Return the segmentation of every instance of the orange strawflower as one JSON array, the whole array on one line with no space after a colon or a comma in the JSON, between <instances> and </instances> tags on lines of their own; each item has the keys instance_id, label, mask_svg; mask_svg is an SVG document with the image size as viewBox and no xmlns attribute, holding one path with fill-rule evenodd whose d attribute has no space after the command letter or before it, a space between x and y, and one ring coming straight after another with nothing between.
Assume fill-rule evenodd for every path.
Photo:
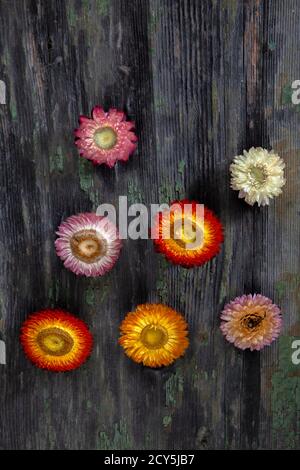
<instances>
[{"instance_id":1,"label":"orange strawflower","mask_svg":"<svg viewBox=\"0 0 300 470\"><path fill-rule=\"evenodd\" d=\"M136 310L127 314L120 327L121 335L119 342L124 349L126 354L134 361L153 368L162 366L166 366L172 363L178 358L184 354L189 343L188 338L187 324L183 316L168 306L161 304L143 304L137 306Z\"/></svg>"},{"instance_id":2,"label":"orange strawflower","mask_svg":"<svg viewBox=\"0 0 300 470\"><path fill-rule=\"evenodd\" d=\"M87 359L91 352L93 341L92 336L87 326L83 321L64 311L59 309L46 309L29 316L27 320L23 323L21 330L20 340L26 355L36 366L45 369L58 372L69 371L78 368Z\"/></svg>"},{"instance_id":3,"label":"orange strawflower","mask_svg":"<svg viewBox=\"0 0 300 470\"><path fill-rule=\"evenodd\" d=\"M218 254L223 240L223 230L222 225L213 212L206 208L199 211L201 205L195 201L184 200L180 201L174 201L171 205L170 210L166 210L157 214L153 230L157 235L154 242L157 251L162 253L171 262L182 266L188 268L202 265Z\"/></svg>"}]
</instances>

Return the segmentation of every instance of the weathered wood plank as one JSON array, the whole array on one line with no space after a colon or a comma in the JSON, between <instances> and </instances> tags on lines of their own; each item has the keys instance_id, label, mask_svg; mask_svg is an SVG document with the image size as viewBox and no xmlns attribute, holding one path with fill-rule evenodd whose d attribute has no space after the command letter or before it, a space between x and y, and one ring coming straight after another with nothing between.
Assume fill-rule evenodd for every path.
<instances>
[{"instance_id":1,"label":"weathered wood plank","mask_svg":"<svg viewBox=\"0 0 300 470\"><path fill-rule=\"evenodd\" d=\"M0 276L1 306L1 327L7 346L7 366L0 365L0 448L67 449L182 449L299 448L299 378L289 361L290 338L299 334L299 160L299 108L291 103L291 83L300 76L297 54L300 6L298 0L173 0L74 0L58 1L0 0L0 78L6 85L6 105L0 105L1 246L2 268ZM128 195L129 202L162 202L185 196L195 198L211 207L221 218L225 227L225 243L221 254L204 267L188 271L165 263L153 250L151 241L126 241L116 269L101 279L80 279L64 269L54 250L55 229L64 218L76 212L95 210L102 201L117 204L119 195ZM79 370L59 376L38 370L25 359L18 343L18 330L27 313L47 306L63 306L88 322L96 338L92 358ZM145 301L163 301L184 313L189 323L191 345L185 357L169 368L158 370L143 369L127 359L117 344L118 326L127 311ZM139 140L138 150L125 166L118 165L114 170L95 168L76 154L72 132L80 113L87 114L95 103L123 108L136 123ZM260 354L238 351L224 341L219 330L219 314L225 302L242 293L261 292L283 305L286 337ZM287 184L283 195L268 208L250 208L229 189L229 165L234 155L251 146L274 147L287 162Z\"/></svg>"}]
</instances>

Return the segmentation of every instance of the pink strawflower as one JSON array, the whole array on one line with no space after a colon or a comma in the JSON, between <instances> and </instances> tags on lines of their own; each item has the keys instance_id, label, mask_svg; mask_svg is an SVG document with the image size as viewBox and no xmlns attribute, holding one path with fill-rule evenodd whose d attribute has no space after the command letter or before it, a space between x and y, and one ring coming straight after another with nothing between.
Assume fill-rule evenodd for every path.
<instances>
[{"instance_id":1,"label":"pink strawflower","mask_svg":"<svg viewBox=\"0 0 300 470\"><path fill-rule=\"evenodd\" d=\"M101 276L110 271L118 259L121 247L121 242L116 226L106 217L98 216L93 213L82 213L70 217L61 223L56 233L60 237L56 239L55 244L57 254L64 262L64 266L78 275L93 276Z\"/></svg>"},{"instance_id":2,"label":"pink strawflower","mask_svg":"<svg viewBox=\"0 0 300 470\"><path fill-rule=\"evenodd\" d=\"M112 108L106 113L101 106L95 106L92 111L92 118L80 116L79 121L80 127L74 131L75 137L75 143L79 150L80 155L85 158L91 160L94 164L99 165L104 164L112 168L118 160L126 161L136 148L136 144L137 138L133 131L134 127L134 123L126 120L124 112Z\"/></svg>"},{"instance_id":3,"label":"pink strawflower","mask_svg":"<svg viewBox=\"0 0 300 470\"><path fill-rule=\"evenodd\" d=\"M221 317L222 322L220 327L226 339L240 349L260 350L265 346L270 344L279 336L282 324L282 318L279 307L268 298L259 294L241 296L236 298L225 306L222 312Z\"/></svg>"}]
</instances>

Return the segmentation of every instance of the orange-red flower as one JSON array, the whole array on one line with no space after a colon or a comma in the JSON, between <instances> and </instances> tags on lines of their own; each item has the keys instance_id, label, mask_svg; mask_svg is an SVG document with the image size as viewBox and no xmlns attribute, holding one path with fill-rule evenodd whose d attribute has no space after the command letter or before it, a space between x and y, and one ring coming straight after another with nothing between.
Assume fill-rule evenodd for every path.
<instances>
[{"instance_id":1,"label":"orange-red flower","mask_svg":"<svg viewBox=\"0 0 300 470\"><path fill-rule=\"evenodd\" d=\"M170 209L157 214L153 229L155 249L164 254L169 261L187 268L202 265L218 254L220 250L220 246L223 241L223 228L221 223L212 211L194 201L184 200L180 201L174 201L171 205Z\"/></svg>"},{"instance_id":2,"label":"orange-red flower","mask_svg":"<svg viewBox=\"0 0 300 470\"><path fill-rule=\"evenodd\" d=\"M69 371L78 368L89 356L91 352L93 341L92 336L87 326L83 321L64 311L59 309L46 309L32 314L31 314L23 324L21 330L20 340L26 355L36 366L45 369L58 372Z\"/></svg>"},{"instance_id":3,"label":"orange-red flower","mask_svg":"<svg viewBox=\"0 0 300 470\"><path fill-rule=\"evenodd\" d=\"M183 316L168 306L161 304L141 304L136 307L136 310L127 314L120 327L121 335L119 342L124 349L127 356L136 362L154 368L168 365L184 354L189 343L188 338L187 324Z\"/></svg>"}]
</instances>

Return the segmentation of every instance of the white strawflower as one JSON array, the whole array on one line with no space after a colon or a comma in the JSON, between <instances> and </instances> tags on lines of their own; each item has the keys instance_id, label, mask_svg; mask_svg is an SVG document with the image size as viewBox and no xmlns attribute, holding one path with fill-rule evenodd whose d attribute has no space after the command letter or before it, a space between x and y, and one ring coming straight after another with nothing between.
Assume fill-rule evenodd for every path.
<instances>
[{"instance_id":1,"label":"white strawflower","mask_svg":"<svg viewBox=\"0 0 300 470\"><path fill-rule=\"evenodd\" d=\"M259 147L257 148L252 147L248 152L244 150L244 154L236 156L233 162L230 166L231 178L231 188L239 191L239 198L245 198L245 202L252 205L256 202L260 205L264 206L269 204L269 200L280 194L285 183L284 172L285 165L281 157L275 153Z\"/></svg>"}]
</instances>

